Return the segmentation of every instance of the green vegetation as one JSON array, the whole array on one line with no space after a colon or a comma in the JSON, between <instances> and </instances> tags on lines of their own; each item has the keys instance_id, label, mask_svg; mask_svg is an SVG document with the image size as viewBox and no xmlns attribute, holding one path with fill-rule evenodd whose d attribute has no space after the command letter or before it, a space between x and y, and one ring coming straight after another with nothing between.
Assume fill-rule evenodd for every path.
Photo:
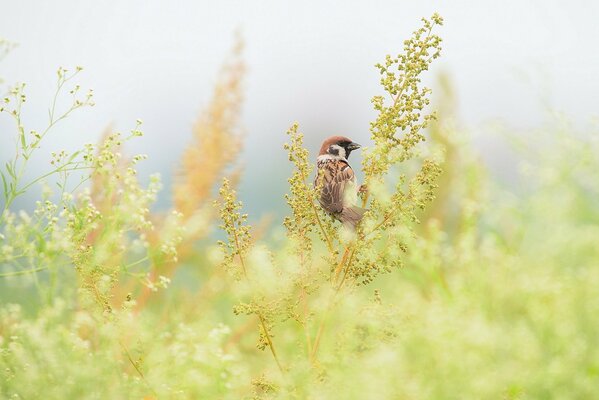
<instances>
[{"instance_id":1,"label":"green vegetation","mask_svg":"<svg viewBox=\"0 0 599 400\"><path fill-rule=\"evenodd\" d=\"M289 128L287 150L293 169L286 198L290 210L282 228L263 223L250 228L235 189L242 175L236 159L244 141L238 126L244 68L238 45L223 69L210 104L199 117L174 181L172 209L159 214L149 211L161 184L155 175L146 187L139 182L135 167L146 155L125 156L124 144L134 147L143 122L137 121L130 133L106 132L100 142L70 154L56 149L46 174L26 181L28 161L71 113L94 104L91 91L84 95L74 81L81 70L59 69L56 94L50 105L48 126L39 130L26 129L20 113L26 103L25 84L15 85L2 101L0 117L15 121L15 156L2 167L3 203L0 230L0 398L15 399L481 399L594 398L599 377L599 135L577 132L565 119L556 117L535 135L510 137L525 164L522 178L528 189L517 195L497 184L486 172L452 110L452 92L446 79L440 80L436 114L431 111L430 90L421 86L422 75L441 53L441 38L435 33L444 21L436 13L404 43L403 51L378 65L382 93L371 100L378 115L371 125L372 145L364 150L362 167L368 189L361 199L368 211L356 233L347 231L319 208L313 183L313 158L304 147L298 123ZM33 212L14 210L15 200L40 183L45 189ZM72 95L71 105L61 110L58 99ZM220 227L222 242L213 238Z\"/></svg>"}]
</instances>

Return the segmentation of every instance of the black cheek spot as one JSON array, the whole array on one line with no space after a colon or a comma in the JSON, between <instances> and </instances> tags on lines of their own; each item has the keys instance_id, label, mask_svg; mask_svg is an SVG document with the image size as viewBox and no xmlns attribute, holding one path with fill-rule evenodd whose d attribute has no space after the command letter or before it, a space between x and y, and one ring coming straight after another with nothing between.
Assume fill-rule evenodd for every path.
<instances>
[{"instance_id":1,"label":"black cheek spot","mask_svg":"<svg viewBox=\"0 0 599 400\"><path fill-rule=\"evenodd\" d=\"M337 156L339 155L339 149L335 148L331 146L330 148L329 146L329 151L328 149L329 154Z\"/></svg>"}]
</instances>

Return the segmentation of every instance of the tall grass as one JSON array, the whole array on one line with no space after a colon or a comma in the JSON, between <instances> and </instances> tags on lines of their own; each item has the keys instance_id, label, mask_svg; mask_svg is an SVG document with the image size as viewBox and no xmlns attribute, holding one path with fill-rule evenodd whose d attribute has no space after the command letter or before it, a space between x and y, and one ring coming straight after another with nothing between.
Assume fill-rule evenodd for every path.
<instances>
[{"instance_id":1,"label":"tall grass","mask_svg":"<svg viewBox=\"0 0 599 400\"><path fill-rule=\"evenodd\" d=\"M361 201L369 210L356 233L346 231L318 207L313 165L298 124L290 126L286 148L293 170L285 200L291 210L283 222L286 238L272 242L264 228L251 228L235 189L242 173L237 160L244 138L240 124L244 70L239 44L224 66L209 104L194 126L193 138L182 156L172 192L173 209L158 214L149 211L161 184L155 175L146 187L138 181L136 168L146 155L125 156L143 130L139 120L127 134L107 131L97 145L90 144L71 154L55 149L48 172L25 182L29 159L71 113L93 105L92 93L82 94L75 82L80 71L59 70L47 128L27 129L21 112L26 103L25 85L14 85L3 102L1 115L15 122L15 155L1 168L4 198L0 232L0 398L115 399L145 398L234 399L286 399L593 398L599 383L599 247L599 143L596 132L576 132L565 118L554 117L534 135L510 135L524 163L522 178L528 188L517 194L493 181L472 146L454 110L453 92L447 79L442 77L432 113L429 89L421 87L420 79L440 53L441 39L436 33L443 20L435 14L404 43L403 52L378 64L382 92L372 100L377 116L371 125L372 145L365 151L362 164L368 189ZM17 198L37 184L44 185L43 195L33 211L14 210ZM58 110L61 96L72 96L72 106ZM210 234L220 227L225 234L219 243Z\"/></svg>"}]
</instances>

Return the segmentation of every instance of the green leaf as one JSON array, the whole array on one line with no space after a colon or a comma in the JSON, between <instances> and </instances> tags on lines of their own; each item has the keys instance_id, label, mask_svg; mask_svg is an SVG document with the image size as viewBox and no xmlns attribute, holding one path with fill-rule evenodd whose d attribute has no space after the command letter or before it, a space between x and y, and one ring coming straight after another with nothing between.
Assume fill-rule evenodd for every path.
<instances>
[{"instance_id":1,"label":"green leaf","mask_svg":"<svg viewBox=\"0 0 599 400\"><path fill-rule=\"evenodd\" d=\"M77 151L73 153L69 158L67 164L71 163L81 152L82 151Z\"/></svg>"},{"instance_id":2,"label":"green leaf","mask_svg":"<svg viewBox=\"0 0 599 400\"><path fill-rule=\"evenodd\" d=\"M37 241L37 247L36 251L40 254L45 252L46 248L46 242L44 236L38 231L37 233L36 231ZM44 232L47 232L49 227L47 225L44 229Z\"/></svg>"},{"instance_id":3,"label":"green leaf","mask_svg":"<svg viewBox=\"0 0 599 400\"><path fill-rule=\"evenodd\" d=\"M8 198L8 188L5 176L3 172L1 171L0 170L0 175L1 175L4 192L3 192L5 200Z\"/></svg>"},{"instance_id":4,"label":"green leaf","mask_svg":"<svg viewBox=\"0 0 599 400\"><path fill-rule=\"evenodd\" d=\"M6 164L6 168L8 172L12 178L16 179L16 176L14 171L10 163L8 161Z\"/></svg>"}]
</instances>

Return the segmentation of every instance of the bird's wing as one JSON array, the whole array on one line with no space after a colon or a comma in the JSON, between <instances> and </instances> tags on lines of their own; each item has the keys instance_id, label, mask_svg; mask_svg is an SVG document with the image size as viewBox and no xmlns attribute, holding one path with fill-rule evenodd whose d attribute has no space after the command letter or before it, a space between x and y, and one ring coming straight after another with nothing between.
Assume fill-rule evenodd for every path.
<instances>
[{"instance_id":1,"label":"bird's wing","mask_svg":"<svg viewBox=\"0 0 599 400\"><path fill-rule=\"evenodd\" d=\"M323 184L320 199L321 206L331 213L340 213L347 204L347 191L351 188L355 188L355 176L353 170L346 161L340 160L332 160L323 165L321 169Z\"/></svg>"}]
</instances>

